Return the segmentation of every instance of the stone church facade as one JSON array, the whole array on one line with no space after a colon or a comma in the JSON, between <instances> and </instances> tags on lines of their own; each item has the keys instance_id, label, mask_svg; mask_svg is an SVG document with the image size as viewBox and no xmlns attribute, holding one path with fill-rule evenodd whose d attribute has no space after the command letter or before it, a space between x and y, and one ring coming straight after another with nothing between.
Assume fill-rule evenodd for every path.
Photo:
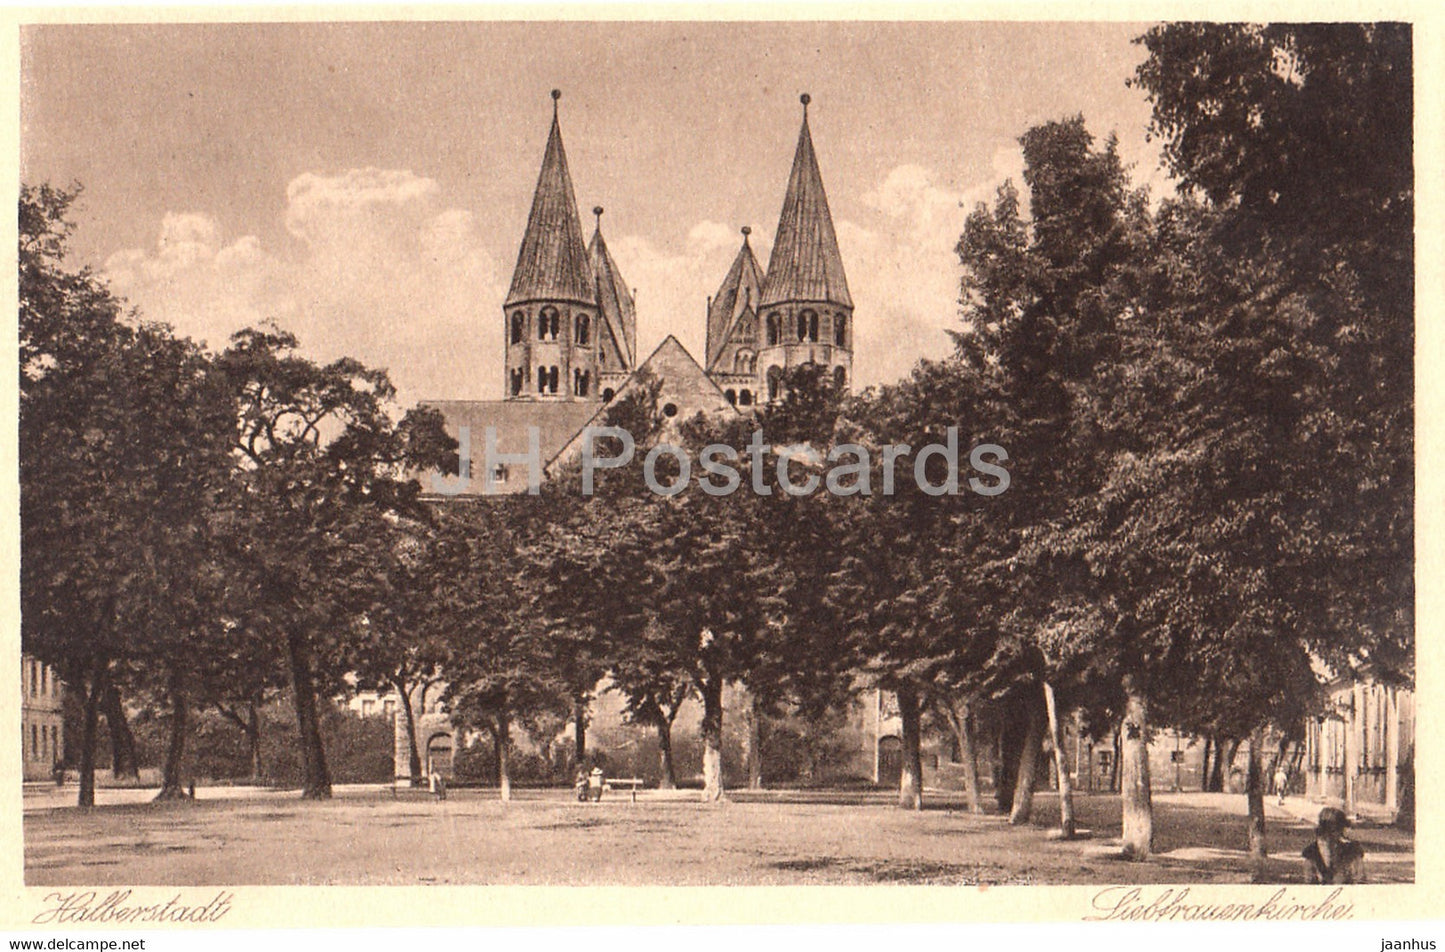
<instances>
[{"instance_id":1,"label":"stone church facade","mask_svg":"<svg viewBox=\"0 0 1445 952\"><path fill-rule=\"evenodd\" d=\"M450 498L527 491L527 467L508 463L482 474L484 434L491 430L497 455L539 457L546 470L579 453L585 427L602 423L608 405L644 378L659 384L658 404L667 419L744 414L778 396L784 371L810 362L824 366L837 387L849 386L853 370L853 305L808 121L809 96L802 96L802 122L768 265L762 268L750 244L751 229L743 226L741 246L716 292L705 299L706 350L695 357L672 335L641 356L634 297L606 243L601 226L603 207L593 207L593 235L586 241L565 151L557 106L560 93L553 91L553 114L538 178L509 288L500 311L505 358L503 400L428 402L443 415L449 434L467 442L473 472ZM426 698L412 698L423 771L449 775L454 751L477 740L456 735L437 699L441 689L433 687ZM886 732L898 733L897 720L881 717L879 700L870 694L854 713L857 772L880 780L879 741ZM396 776L408 775L409 744L404 717L394 699ZM594 705L592 732L600 737L609 729L608 714L607 705Z\"/></svg>"}]
</instances>

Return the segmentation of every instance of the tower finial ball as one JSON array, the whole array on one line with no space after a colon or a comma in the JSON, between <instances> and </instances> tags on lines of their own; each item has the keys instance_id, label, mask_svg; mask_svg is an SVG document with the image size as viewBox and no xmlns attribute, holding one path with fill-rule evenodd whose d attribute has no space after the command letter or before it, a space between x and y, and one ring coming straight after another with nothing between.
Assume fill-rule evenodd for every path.
<instances>
[{"instance_id":1,"label":"tower finial ball","mask_svg":"<svg viewBox=\"0 0 1445 952\"><path fill-rule=\"evenodd\" d=\"M741 227L741 232L745 237L750 235L751 231L750 226L745 225Z\"/></svg>"},{"instance_id":2,"label":"tower finial ball","mask_svg":"<svg viewBox=\"0 0 1445 952\"><path fill-rule=\"evenodd\" d=\"M593 210L594 216L600 216L603 214L604 210L603 206L594 206Z\"/></svg>"},{"instance_id":3,"label":"tower finial ball","mask_svg":"<svg viewBox=\"0 0 1445 952\"><path fill-rule=\"evenodd\" d=\"M809 105L811 101L810 95L806 93L803 93L800 98L800 101L805 107Z\"/></svg>"},{"instance_id":4,"label":"tower finial ball","mask_svg":"<svg viewBox=\"0 0 1445 952\"><path fill-rule=\"evenodd\" d=\"M555 101L559 100L562 92L558 89L553 89L551 92L551 98Z\"/></svg>"}]
</instances>

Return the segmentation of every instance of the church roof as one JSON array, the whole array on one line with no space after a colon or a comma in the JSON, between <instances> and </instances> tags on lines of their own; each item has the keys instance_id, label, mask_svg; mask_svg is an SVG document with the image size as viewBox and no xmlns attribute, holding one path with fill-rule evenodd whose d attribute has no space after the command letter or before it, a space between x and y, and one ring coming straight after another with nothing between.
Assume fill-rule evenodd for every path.
<instances>
[{"instance_id":1,"label":"church roof","mask_svg":"<svg viewBox=\"0 0 1445 952\"><path fill-rule=\"evenodd\" d=\"M665 408L670 404L676 407L677 413L664 422L664 432L698 413L737 416L739 412L675 336L669 335L622 385L613 398L613 403L639 386L641 380L654 378L661 382L657 399L659 408ZM591 417L579 425L575 434L548 463L548 471L575 458L583 450L582 430L589 425L600 426L605 418L606 404Z\"/></svg>"},{"instance_id":2,"label":"church roof","mask_svg":"<svg viewBox=\"0 0 1445 952\"><path fill-rule=\"evenodd\" d=\"M596 288L583 239L573 187L568 169L555 107L554 114L541 169L506 303L507 307L527 301L544 300L562 300L590 304L596 304Z\"/></svg>"},{"instance_id":3,"label":"church roof","mask_svg":"<svg viewBox=\"0 0 1445 952\"><path fill-rule=\"evenodd\" d=\"M748 242L749 229L743 228L744 242L728 273L708 308L706 364L710 369L720 356L739 318L748 309L757 310L764 276Z\"/></svg>"},{"instance_id":4,"label":"church roof","mask_svg":"<svg viewBox=\"0 0 1445 952\"><path fill-rule=\"evenodd\" d=\"M591 269L595 277L599 309L612 332L613 338L623 349L624 366L631 369L636 363L636 321L635 302L608 249L600 231L600 208L593 210L598 216L598 224L587 250Z\"/></svg>"},{"instance_id":5,"label":"church roof","mask_svg":"<svg viewBox=\"0 0 1445 952\"><path fill-rule=\"evenodd\" d=\"M841 256L807 121L806 98L803 122L768 268L762 288L760 306L764 307L787 301L827 302L852 308Z\"/></svg>"}]
</instances>

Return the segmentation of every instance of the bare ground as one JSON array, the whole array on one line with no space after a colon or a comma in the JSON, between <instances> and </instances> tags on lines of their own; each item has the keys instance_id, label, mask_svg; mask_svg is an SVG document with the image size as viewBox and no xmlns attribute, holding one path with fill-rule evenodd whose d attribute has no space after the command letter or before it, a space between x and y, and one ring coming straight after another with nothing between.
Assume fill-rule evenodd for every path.
<instances>
[{"instance_id":1,"label":"bare ground","mask_svg":"<svg viewBox=\"0 0 1445 952\"><path fill-rule=\"evenodd\" d=\"M1079 797L1079 824L1092 830L1090 839L1062 843L1050 837L1048 825L1057 821L1057 798L1044 794L1036 798L1035 824L1016 828L997 815L967 815L958 800L936 795L923 813L900 812L880 793L734 792L731 802L709 806L676 796L644 793L634 805L623 795L584 805L557 791L520 791L513 803L501 804L493 791L456 791L443 803L413 794L394 800L386 788L354 789L329 802L302 802L293 795L206 790L196 803L119 803L86 812L28 795L25 819L25 881L30 885L521 884L583 885L1056 884L1247 882L1242 796L1199 794L1156 795L1156 857L1142 864L1116 858L1120 808L1117 796ZM1300 855L1318 807L1298 800L1285 809L1269 803L1270 880L1302 882ZM1372 882L1413 882L1413 841L1407 833L1365 823L1352 834L1365 845Z\"/></svg>"}]
</instances>

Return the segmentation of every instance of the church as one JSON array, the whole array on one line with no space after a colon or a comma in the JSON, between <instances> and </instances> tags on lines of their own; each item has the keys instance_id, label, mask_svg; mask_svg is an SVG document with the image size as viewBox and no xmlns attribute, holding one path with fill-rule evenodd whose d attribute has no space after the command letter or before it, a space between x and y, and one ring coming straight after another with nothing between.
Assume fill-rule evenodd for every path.
<instances>
[{"instance_id":1,"label":"church","mask_svg":"<svg viewBox=\"0 0 1445 952\"><path fill-rule=\"evenodd\" d=\"M767 267L762 269L749 243L750 227L741 228L741 247L715 294L705 301L706 349L700 360L670 335L642 358L639 348L634 297L601 233L602 207L594 207L594 233L586 243L563 144L557 105L561 93L554 89L552 123L511 282L500 312L504 343L504 399L489 401L430 401L473 461L483 459L483 433L495 433L494 456L539 458L545 469L577 449L585 426L600 424L607 405L631 385L640 370L660 382L659 404L667 417L743 413L777 396L784 370L811 362L826 367L839 389L852 381L853 306L808 122L809 95L802 95L802 124ZM526 474L508 464L495 464L490 473L474 473L449 496L526 491Z\"/></svg>"}]
</instances>

